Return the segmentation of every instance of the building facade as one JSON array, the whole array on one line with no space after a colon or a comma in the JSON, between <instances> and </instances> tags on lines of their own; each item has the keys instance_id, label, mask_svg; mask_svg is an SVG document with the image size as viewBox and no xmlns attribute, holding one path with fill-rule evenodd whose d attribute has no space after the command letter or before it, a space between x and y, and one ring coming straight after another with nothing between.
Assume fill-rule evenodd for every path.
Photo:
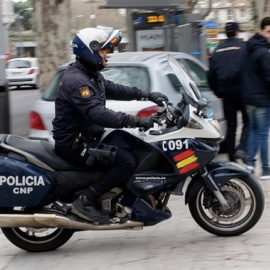
<instances>
[{"instance_id":1,"label":"building facade","mask_svg":"<svg viewBox=\"0 0 270 270\"><path fill-rule=\"evenodd\" d=\"M211 7L210 13L203 19L206 21L216 21L217 25L217 33L213 35L208 35L208 39L207 43L213 44L214 47L223 39L227 38L224 31L225 25L228 22L234 21L239 23L241 31L239 35L243 40L247 40L256 31L257 27L255 21L253 0L199 0L193 12L205 14L205 13L209 6ZM208 2L211 1L211 3Z\"/></svg>"},{"instance_id":2,"label":"building facade","mask_svg":"<svg viewBox=\"0 0 270 270\"><path fill-rule=\"evenodd\" d=\"M265 16L270 16L270 0L258 0L260 1L256 0L258 1L254 1L256 10L257 12L257 24L259 24L262 18L267 17Z\"/></svg>"},{"instance_id":3,"label":"building facade","mask_svg":"<svg viewBox=\"0 0 270 270\"><path fill-rule=\"evenodd\" d=\"M110 26L126 31L126 13L125 9L101 9L100 7L106 5L106 0L71 0L71 31L72 33L76 32L80 29L88 27L96 27L97 25Z\"/></svg>"},{"instance_id":4,"label":"building facade","mask_svg":"<svg viewBox=\"0 0 270 270\"><path fill-rule=\"evenodd\" d=\"M212 1L211 11L205 20L218 20L218 27L222 30L227 22L234 21L239 23L243 31L247 31L254 30L255 26L254 15L254 9L252 4L252 0L198 0L198 3L195 8L194 12L204 13L209 5L209 1Z\"/></svg>"},{"instance_id":5,"label":"building facade","mask_svg":"<svg viewBox=\"0 0 270 270\"><path fill-rule=\"evenodd\" d=\"M14 21L15 23L15 17L14 13L12 0L1 0L2 19L3 24L8 28Z\"/></svg>"}]
</instances>

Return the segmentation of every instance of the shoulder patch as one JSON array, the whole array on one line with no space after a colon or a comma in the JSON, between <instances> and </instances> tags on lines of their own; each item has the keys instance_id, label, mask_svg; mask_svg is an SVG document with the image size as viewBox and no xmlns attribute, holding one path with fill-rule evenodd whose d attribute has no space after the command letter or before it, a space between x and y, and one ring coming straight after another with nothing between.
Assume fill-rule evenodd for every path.
<instances>
[{"instance_id":1,"label":"shoulder patch","mask_svg":"<svg viewBox=\"0 0 270 270\"><path fill-rule=\"evenodd\" d=\"M90 96L90 90L88 86L84 86L80 88L79 89L80 93L83 99L84 98L89 98Z\"/></svg>"}]
</instances>

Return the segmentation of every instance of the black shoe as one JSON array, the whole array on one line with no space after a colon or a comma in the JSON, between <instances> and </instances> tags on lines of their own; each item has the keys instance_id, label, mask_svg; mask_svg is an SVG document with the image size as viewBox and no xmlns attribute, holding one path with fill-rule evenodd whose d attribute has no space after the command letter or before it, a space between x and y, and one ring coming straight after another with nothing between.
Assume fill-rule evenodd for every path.
<instances>
[{"instance_id":1,"label":"black shoe","mask_svg":"<svg viewBox=\"0 0 270 270\"><path fill-rule=\"evenodd\" d=\"M246 165L247 161L247 156L245 151L241 150L238 149L235 154L235 156L234 154L235 159L241 159Z\"/></svg>"},{"instance_id":2,"label":"black shoe","mask_svg":"<svg viewBox=\"0 0 270 270\"><path fill-rule=\"evenodd\" d=\"M91 222L97 222L101 224L109 224L110 222L110 217L107 213L103 211L100 205L98 204L96 194L93 195L91 191L86 193L88 194L86 195L80 195L80 197L76 200L74 202L71 207L71 212L82 218Z\"/></svg>"}]
</instances>

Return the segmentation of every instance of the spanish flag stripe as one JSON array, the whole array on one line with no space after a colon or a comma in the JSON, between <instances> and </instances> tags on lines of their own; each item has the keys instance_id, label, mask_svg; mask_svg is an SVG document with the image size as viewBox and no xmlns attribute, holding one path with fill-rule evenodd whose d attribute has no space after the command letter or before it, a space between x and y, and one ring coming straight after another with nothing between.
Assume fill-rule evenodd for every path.
<instances>
[{"instance_id":1,"label":"spanish flag stripe","mask_svg":"<svg viewBox=\"0 0 270 270\"><path fill-rule=\"evenodd\" d=\"M186 166L196 161L197 161L198 157L197 158L194 154L193 156L187 158L183 160L182 160L176 164L177 168L181 168Z\"/></svg>"},{"instance_id":2,"label":"spanish flag stripe","mask_svg":"<svg viewBox=\"0 0 270 270\"><path fill-rule=\"evenodd\" d=\"M176 162L180 161L195 154L195 151L191 150L193 149L188 149L188 150L184 152L173 157L173 160Z\"/></svg>"},{"instance_id":3,"label":"spanish flag stripe","mask_svg":"<svg viewBox=\"0 0 270 270\"><path fill-rule=\"evenodd\" d=\"M198 167L199 167L199 163L197 162L193 162L195 163L192 163L179 170L180 174L187 173L187 172L192 170Z\"/></svg>"}]
</instances>

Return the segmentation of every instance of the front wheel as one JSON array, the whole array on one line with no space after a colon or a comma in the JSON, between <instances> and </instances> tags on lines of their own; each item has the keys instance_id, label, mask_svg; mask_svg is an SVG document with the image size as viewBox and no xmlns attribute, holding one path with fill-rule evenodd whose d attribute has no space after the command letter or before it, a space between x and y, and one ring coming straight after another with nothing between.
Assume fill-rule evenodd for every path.
<instances>
[{"instance_id":1,"label":"front wheel","mask_svg":"<svg viewBox=\"0 0 270 270\"><path fill-rule=\"evenodd\" d=\"M74 232L68 229L57 229L43 228L39 229L31 228L17 228L1 228L3 233L9 241L18 247L24 250L32 252L41 252L53 250L63 245L70 239Z\"/></svg>"},{"instance_id":2,"label":"front wheel","mask_svg":"<svg viewBox=\"0 0 270 270\"><path fill-rule=\"evenodd\" d=\"M229 180L221 189L222 194L230 206L229 209L223 209L214 195L209 192L205 187L202 187L196 195L192 199L189 204L189 209L192 216L199 226L211 233L220 236L235 236L243 233L251 229L259 220L263 212L264 206L264 195L261 187L257 180L251 175L241 178L243 179L236 178Z\"/></svg>"}]
</instances>

